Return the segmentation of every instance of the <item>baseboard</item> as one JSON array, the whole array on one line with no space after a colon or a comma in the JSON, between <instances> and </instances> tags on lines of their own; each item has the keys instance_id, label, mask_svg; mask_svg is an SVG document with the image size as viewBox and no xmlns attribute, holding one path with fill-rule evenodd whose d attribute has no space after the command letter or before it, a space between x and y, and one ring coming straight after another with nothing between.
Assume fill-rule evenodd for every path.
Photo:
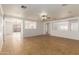
<instances>
[{"instance_id":1,"label":"baseboard","mask_svg":"<svg viewBox=\"0 0 79 59\"><path fill-rule=\"evenodd\" d=\"M76 40L79 40L79 38L77 37L73 37L65 35L61 35L60 33L60 35L54 34L50 34L50 36L54 36L64 38Z\"/></svg>"},{"instance_id":2,"label":"baseboard","mask_svg":"<svg viewBox=\"0 0 79 59\"><path fill-rule=\"evenodd\" d=\"M37 35L29 36L24 36L24 38L27 37L34 37L46 35L47 34L41 34Z\"/></svg>"}]
</instances>

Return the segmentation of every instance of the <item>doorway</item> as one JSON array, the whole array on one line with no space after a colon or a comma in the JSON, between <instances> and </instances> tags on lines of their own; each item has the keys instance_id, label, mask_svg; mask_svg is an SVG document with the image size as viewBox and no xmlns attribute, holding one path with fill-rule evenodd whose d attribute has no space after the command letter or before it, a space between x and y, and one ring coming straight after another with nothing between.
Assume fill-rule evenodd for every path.
<instances>
[{"instance_id":1,"label":"doorway","mask_svg":"<svg viewBox=\"0 0 79 59\"><path fill-rule=\"evenodd\" d=\"M45 23L45 34L48 35L49 35L49 23L47 23L49 22Z\"/></svg>"},{"instance_id":2,"label":"doorway","mask_svg":"<svg viewBox=\"0 0 79 59\"><path fill-rule=\"evenodd\" d=\"M3 48L3 52L7 52L14 53L20 52L21 48L22 48L23 36L23 20L14 18L6 17L5 16L4 23L4 37ZM5 50L5 48L6 48L6 49ZM18 51L18 49L19 49L19 50Z\"/></svg>"},{"instance_id":3,"label":"doorway","mask_svg":"<svg viewBox=\"0 0 79 59\"><path fill-rule=\"evenodd\" d=\"M9 39L17 39L18 40L23 39L23 21L19 19L11 18L5 18L4 21L4 40Z\"/></svg>"}]
</instances>

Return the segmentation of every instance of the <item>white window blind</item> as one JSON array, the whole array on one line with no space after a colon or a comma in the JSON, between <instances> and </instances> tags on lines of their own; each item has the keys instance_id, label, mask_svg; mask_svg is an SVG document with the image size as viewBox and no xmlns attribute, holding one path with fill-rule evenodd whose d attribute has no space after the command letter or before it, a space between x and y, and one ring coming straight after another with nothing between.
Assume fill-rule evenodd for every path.
<instances>
[{"instance_id":1,"label":"white window blind","mask_svg":"<svg viewBox=\"0 0 79 59\"><path fill-rule=\"evenodd\" d=\"M68 22L58 22L54 23L54 30L61 31L68 31Z\"/></svg>"},{"instance_id":2,"label":"white window blind","mask_svg":"<svg viewBox=\"0 0 79 59\"><path fill-rule=\"evenodd\" d=\"M36 29L36 22L34 21L25 21L25 29Z\"/></svg>"}]
</instances>

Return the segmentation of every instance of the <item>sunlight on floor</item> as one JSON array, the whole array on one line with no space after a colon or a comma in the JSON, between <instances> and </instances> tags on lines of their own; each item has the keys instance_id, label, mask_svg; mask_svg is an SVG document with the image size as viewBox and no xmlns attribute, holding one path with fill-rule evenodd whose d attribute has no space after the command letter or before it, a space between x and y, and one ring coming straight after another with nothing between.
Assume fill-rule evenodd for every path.
<instances>
[{"instance_id":1,"label":"sunlight on floor","mask_svg":"<svg viewBox=\"0 0 79 59\"><path fill-rule=\"evenodd\" d=\"M21 40L22 38L22 36L20 32L15 32L17 33L13 33L12 38L13 36L13 39Z\"/></svg>"},{"instance_id":2,"label":"sunlight on floor","mask_svg":"<svg viewBox=\"0 0 79 59\"><path fill-rule=\"evenodd\" d=\"M18 33L13 33L12 40L14 46L19 45L21 44L22 40L22 36L20 32L16 32Z\"/></svg>"},{"instance_id":3,"label":"sunlight on floor","mask_svg":"<svg viewBox=\"0 0 79 59\"><path fill-rule=\"evenodd\" d=\"M18 32L14 33L10 34L12 35L7 35L5 38L5 40L3 44L2 52L0 52L2 55L2 53L5 54L5 53L8 54L8 53L13 54L14 53L15 54L20 53L20 52L22 49L22 44L23 44L21 32Z\"/></svg>"}]
</instances>

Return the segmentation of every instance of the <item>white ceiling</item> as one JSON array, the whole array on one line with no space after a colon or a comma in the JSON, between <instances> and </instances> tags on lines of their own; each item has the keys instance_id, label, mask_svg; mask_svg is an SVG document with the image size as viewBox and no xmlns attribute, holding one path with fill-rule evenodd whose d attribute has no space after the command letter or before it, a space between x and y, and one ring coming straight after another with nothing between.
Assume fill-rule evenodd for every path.
<instances>
[{"instance_id":1,"label":"white ceiling","mask_svg":"<svg viewBox=\"0 0 79 59\"><path fill-rule=\"evenodd\" d=\"M4 4L2 5L3 9L5 15L13 16L25 18L33 20L40 20L40 13L41 15L42 11L45 11L48 15L50 17L50 21L51 20L57 19L64 18L72 16L79 16L79 4L71 4L73 5L69 4L65 6L62 6L62 4L26 4L24 5L28 7L26 9L22 9L21 6L21 4Z\"/></svg>"}]
</instances>

